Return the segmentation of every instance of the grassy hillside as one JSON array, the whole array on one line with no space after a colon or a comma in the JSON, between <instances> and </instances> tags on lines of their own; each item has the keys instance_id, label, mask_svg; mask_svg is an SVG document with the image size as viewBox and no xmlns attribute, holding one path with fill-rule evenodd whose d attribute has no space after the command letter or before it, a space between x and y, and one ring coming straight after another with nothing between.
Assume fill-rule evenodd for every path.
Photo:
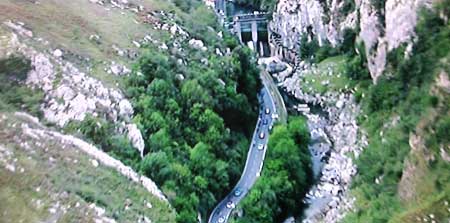
<instances>
[{"instance_id":1,"label":"grassy hillside","mask_svg":"<svg viewBox=\"0 0 450 223\"><path fill-rule=\"evenodd\" d=\"M116 87L115 82L121 82L122 78L106 73L104 69L112 61L131 67L133 63L129 57L118 55L114 49L113 45L122 50L139 53L139 49L132 42L142 40L146 35L157 36L161 33L154 30L151 25L145 24L147 13L156 10L177 10L174 6L163 0L128 1L136 7L143 5L147 10L136 13L129 9L123 10L113 6L106 1L106 7L86 0L78 0L74 1L63 0L26 1L0 0L0 24L9 20L22 22L33 31L34 35L48 41L48 44L30 41L31 45L41 50L64 49L65 57L87 71L92 75L102 80L111 87ZM91 39L91 35L97 35L101 38L97 41Z\"/></svg>"},{"instance_id":2,"label":"grassy hillside","mask_svg":"<svg viewBox=\"0 0 450 223\"><path fill-rule=\"evenodd\" d=\"M435 11L426 10L422 12L420 21L416 29L419 40L415 45L410 58L404 58L405 47L401 47L391 52L388 58L388 69L382 79L374 86L367 81L360 81L359 95L361 104L365 114L361 116L360 123L367 131L369 136L369 145L357 160L359 172L353 184L353 193L356 197L356 212L349 214L344 222L418 222L422 221L437 222L445 222L449 220L450 214L448 204L450 197L450 188L449 175L450 163L447 155L450 151L448 138L450 110L448 105L450 101L449 86L442 83L441 79L448 80L450 53L449 55L450 44L449 39L450 25L438 14L449 11L449 1L444 1L436 6Z\"/></svg>"},{"instance_id":3,"label":"grassy hillside","mask_svg":"<svg viewBox=\"0 0 450 223\"><path fill-rule=\"evenodd\" d=\"M314 56L313 62L317 63L312 70L305 73L301 85L303 91L311 93L323 93L329 91L338 91L346 88L355 89L355 95L361 106L362 112L357 123L366 131L369 138L369 145L359 157L355 159L359 171L352 184L351 194L356 197L355 210L347 215L343 222L448 222L450 218L450 183L449 178L450 161L449 157L450 151L449 136L450 130L450 86L448 81L450 72L450 27L448 21L449 1L440 1L432 9L422 9L416 31L418 39L409 56L405 57L406 45L401 46L388 54L387 61L387 70L375 86L370 78L362 45L351 29L345 31L343 44L335 49L325 46L320 47L313 41L304 43L300 50L305 60ZM331 73L342 75L327 75Z\"/></svg>"},{"instance_id":4,"label":"grassy hillside","mask_svg":"<svg viewBox=\"0 0 450 223\"><path fill-rule=\"evenodd\" d=\"M39 130L46 130L25 116L1 112L0 117L0 196L2 202L0 209L0 222L97 222L96 220L106 221L113 218L118 222L138 222L146 218L154 222L175 222L175 211L165 202L160 200L151 194L141 186L127 179L115 170L107 168L90 158L74 146L54 137L46 137L26 132L25 126Z\"/></svg>"},{"instance_id":5,"label":"grassy hillside","mask_svg":"<svg viewBox=\"0 0 450 223\"><path fill-rule=\"evenodd\" d=\"M146 0L142 1L132 0L123 8L110 1L99 4L87 0L67 1L18 1L0 0L0 21L12 20L25 23L24 27L33 32L33 39L18 35L20 40L38 50L52 54L55 49L61 49L63 53L62 59L70 61L83 71L112 87L121 89L132 102L134 110L134 120L145 139L146 155L143 160L124 136L116 134L120 124L115 124L94 115L89 116L83 121L73 121L63 130L84 138L156 181L166 195L177 212L176 222L196 222L198 217L206 219L213 206L228 192L239 177L243 166L250 136L257 114L257 103L256 94L260 86L256 64L250 49L239 47L237 41L222 30L212 12L200 0L180 1ZM20 94L17 100L2 99L6 105L15 105L7 111L24 110L38 114L42 97L25 98L28 93L8 91L9 95ZM133 70L127 76L111 75L108 70L113 62L126 66ZM23 79L12 84L23 84ZM100 192L111 188L98 188ZM9 69L6 76L12 74Z\"/></svg>"}]
</instances>

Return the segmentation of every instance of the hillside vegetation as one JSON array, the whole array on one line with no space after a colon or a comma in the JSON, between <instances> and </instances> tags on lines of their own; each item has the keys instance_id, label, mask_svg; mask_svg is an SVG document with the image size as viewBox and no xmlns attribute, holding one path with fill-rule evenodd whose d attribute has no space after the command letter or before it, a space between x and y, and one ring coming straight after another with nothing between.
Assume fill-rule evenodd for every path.
<instances>
[{"instance_id":1,"label":"hillside vegetation","mask_svg":"<svg viewBox=\"0 0 450 223\"><path fill-rule=\"evenodd\" d=\"M143 133L148 155L142 160L130 145L119 136L110 135L114 128L107 121L97 118L89 117L82 122L73 122L65 129L72 132L80 132L101 147L156 181L177 211L177 222L197 222L198 211L204 219L214 205L228 192L239 177L242 169L251 131L247 126L253 126L256 119L256 93L260 87L257 68L249 50L237 46L236 40L226 36L223 44L215 29L220 30L212 13L199 2L193 0L192 4L180 5L180 11L176 11L168 18L161 16L162 20L175 21L193 37L203 42L209 49L194 48L187 40L177 39L164 40L171 50L162 49L156 44L148 44L133 71L124 83L127 96L132 99L135 115L134 120ZM216 47L224 53L227 46L231 51L231 55L219 56L214 53Z\"/></svg>"},{"instance_id":2,"label":"hillside vegetation","mask_svg":"<svg viewBox=\"0 0 450 223\"><path fill-rule=\"evenodd\" d=\"M278 0L236 0L235 2L239 3L237 4L248 5L256 9L264 10L265 11L270 12L274 11L275 8L277 3L278 3Z\"/></svg>"},{"instance_id":3,"label":"hillside vegetation","mask_svg":"<svg viewBox=\"0 0 450 223\"><path fill-rule=\"evenodd\" d=\"M144 222L150 219L154 222L175 222L175 211L167 203L154 196L139 184L133 182L121 175L115 169L105 167L96 160L91 158L82 152L75 146L56 137L41 135L32 132L46 131L47 129L25 115L0 112L0 167L0 197L2 201L0 207L0 216L1 222L104 222Z\"/></svg>"},{"instance_id":4,"label":"hillside vegetation","mask_svg":"<svg viewBox=\"0 0 450 223\"><path fill-rule=\"evenodd\" d=\"M449 24L438 14L442 12L449 12L449 1L443 1L433 11L424 9L419 23L416 29L419 41L415 45L410 57L405 59L403 46L397 49L388 56L389 66L385 76L375 85L365 85L363 82L360 94L366 96L360 99L367 117L361 119L361 123L370 136L370 144L357 161L360 172L353 184L353 192L357 198L357 211L347 217L346 222L410 222L424 219L439 222L448 220L450 214L447 209L450 196L450 190L449 173L450 165L444 154L449 154L448 132L449 103L448 87L439 86L439 78L448 78L449 69L450 31Z\"/></svg>"},{"instance_id":5,"label":"hillside vegetation","mask_svg":"<svg viewBox=\"0 0 450 223\"><path fill-rule=\"evenodd\" d=\"M409 55L405 57L406 45L403 45L389 53L387 57L387 69L375 85L370 78L367 66L363 44L354 36L355 31L345 30L343 43L337 48L331 48L326 45L319 47L315 41L307 42L300 49L304 59L312 58L312 62L319 63L316 70L319 75L306 76L302 88L312 93L341 90L344 85L350 89L356 89L355 95L361 106L363 111L359 118L359 123L369 136L369 145L359 157L355 158L359 170L352 184L351 194L356 197L355 210L347 215L343 222L415 222L428 221L443 222L449 220L448 203L450 198L449 165L448 154L450 150L448 140L450 131L448 122L449 112L449 91L447 81L449 72L450 26L443 14L448 16L449 2L443 1L431 9L422 9L416 31L418 39ZM327 70L322 68L330 61L337 62L334 66L339 68L340 77L327 77ZM322 77L329 81L328 87L321 86ZM337 60L336 55L345 55L342 60Z\"/></svg>"},{"instance_id":6,"label":"hillside vegetation","mask_svg":"<svg viewBox=\"0 0 450 223\"><path fill-rule=\"evenodd\" d=\"M238 223L267 222L280 222L284 220L289 216L297 213L302 208L303 202L297 198L304 197L312 183L312 175L310 154L308 149L308 145L310 140L310 135L305 118L301 117L291 117L286 125L281 125L275 126L269 140L267 154L265 159L263 171L261 176L239 206L243 211L243 216L232 221Z\"/></svg>"},{"instance_id":7,"label":"hillside vegetation","mask_svg":"<svg viewBox=\"0 0 450 223\"><path fill-rule=\"evenodd\" d=\"M153 179L162 190L176 211L176 217L161 210L161 218L150 218L155 222L197 222L198 216L205 220L214 206L231 188L238 179L245 163L245 156L258 112L256 95L261 86L255 60L250 50L239 46L237 41L222 30L217 23L212 10L205 7L202 1L163 1L157 0L129 1L130 8L114 5L111 0L99 5L88 1L55 1L29 2L2 0L0 4L0 19L24 22L24 27L33 30L34 36L43 37L42 42L36 38L19 38L25 43L40 51L53 54L54 49L63 49L62 59L70 61L90 76L97 78L110 87L120 89L133 104L134 118L130 121L138 125L145 142L145 155L142 159L127 137L119 131L121 123L115 123L101 115L89 114L81 121L70 121L61 131L82 137L141 173ZM0 102L1 111L24 110L39 116L43 95L21 86L25 83L26 75L14 81L18 88L2 88ZM103 189L110 192L111 188L92 188L87 186L86 192L80 192L82 198L114 212L113 220L121 221L128 216L116 210L117 200L97 196ZM9 58L0 63L9 75L14 70L10 63L19 63L29 66L27 60L18 55L19 59ZM110 72L113 62L133 69L129 74L114 75ZM7 86L10 80L2 78ZM2 97L12 95L18 98ZM141 4L146 11L139 9Z\"/></svg>"}]
</instances>

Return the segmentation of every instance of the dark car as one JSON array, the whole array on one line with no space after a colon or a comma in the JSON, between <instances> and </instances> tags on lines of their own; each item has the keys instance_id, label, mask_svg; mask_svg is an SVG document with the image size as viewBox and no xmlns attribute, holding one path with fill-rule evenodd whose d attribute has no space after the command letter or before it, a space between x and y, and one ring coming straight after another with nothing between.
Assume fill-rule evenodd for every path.
<instances>
[{"instance_id":1,"label":"dark car","mask_svg":"<svg viewBox=\"0 0 450 223\"><path fill-rule=\"evenodd\" d=\"M234 196L239 197L242 193L242 189L241 188L237 188L234 192Z\"/></svg>"}]
</instances>

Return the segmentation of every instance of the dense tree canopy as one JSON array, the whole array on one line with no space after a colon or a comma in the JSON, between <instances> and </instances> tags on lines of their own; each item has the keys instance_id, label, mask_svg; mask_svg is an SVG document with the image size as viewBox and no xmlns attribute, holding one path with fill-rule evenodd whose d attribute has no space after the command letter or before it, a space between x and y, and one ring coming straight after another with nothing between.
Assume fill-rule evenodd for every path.
<instances>
[{"instance_id":1,"label":"dense tree canopy","mask_svg":"<svg viewBox=\"0 0 450 223\"><path fill-rule=\"evenodd\" d=\"M310 138L309 131L306 123L306 119L301 117L290 118L288 125L276 126L270 136L267 153L262 174L241 205L244 212L243 217L234 221L240 223L267 222L280 222L286 218L289 214L297 213L301 208L302 203L301 199L307 191L312 181L311 163L308 145Z\"/></svg>"},{"instance_id":2,"label":"dense tree canopy","mask_svg":"<svg viewBox=\"0 0 450 223\"><path fill-rule=\"evenodd\" d=\"M263 10L269 12L275 11L273 10L275 9L277 2L278 4L278 0L235 0L238 4L249 5L257 9Z\"/></svg>"},{"instance_id":3,"label":"dense tree canopy","mask_svg":"<svg viewBox=\"0 0 450 223\"><path fill-rule=\"evenodd\" d=\"M248 144L258 112L256 95L261 86L255 60L250 50L231 43L234 41L225 36L227 45L234 45L230 56L218 56L209 52L200 52L187 46L186 66L179 64L176 58L156 48L150 48L149 52L141 57L136 71L127 81L127 96L132 99L136 115L134 119L144 134L147 154L141 164L141 171L156 181L168 196L178 213L177 221L182 223L197 222L197 213L200 212L205 219L214 206L231 188L238 179L243 168ZM211 37L203 36L207 46L215 45L222 48L226 47L217 41L217 36ZM202 26L196 28L196 30L203 30ZM202 62L206 58L208 62Z\"/></svg>"}]
</instances>

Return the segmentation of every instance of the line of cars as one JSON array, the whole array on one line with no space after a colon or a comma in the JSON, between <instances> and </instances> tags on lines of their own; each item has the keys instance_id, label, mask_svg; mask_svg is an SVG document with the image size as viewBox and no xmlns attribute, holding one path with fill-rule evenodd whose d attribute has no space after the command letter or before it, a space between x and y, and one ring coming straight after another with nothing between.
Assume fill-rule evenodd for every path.
<instances>
[{"instance_id":1,"label":"line of cars","mask_svg":"<svg viewBox=\"0 0 450 223\"><path fill-rule=\"evenodd\" d=\"M240 197L243 193L243 189L239 187L235 189L233 193L233 196L238 197ZM235 207L236 205L235 204L232 200L230 200L226 203L226 207L230 209L236 208ZM224 218L226 217L222 216L218 218L217 223L224 223L226 219Z\"/></svg>"},{"instance_id":2,"label":"line of cars","mask_svg":"<svg viewBox=\"0 0 450 223\"><path fill-rule=\"evenodd\" d=\"M258 125L256 130L259 134L258 135L259 139L263 140L266 136L266 132L265 128L267 125L267 134L272 131L273 127L273 123L270 123L270 119L271 117L273 121L274 120L278 118L277 114L272 112L272 115L270 108L264 108L263 104L260 106L261 112L260 112ZM256 147L258 150L263 151L267 148L267 144L254 142L252 146L253 147L257 146ZM240 197L243 193L243 189L239 187L238 187L234 190L233 195L235 197ZM230 209L234 209L237 205L230 199L229 199L226 204L226 208ZM226 222L226 218L225 216L221 216L217 219L217 223L222 223ZM263 93L258 95L259 96L261 100L259 101L263 101ZM257 175L258 177L260 173L258 171Z\"/></svg>"}]
</instances>

